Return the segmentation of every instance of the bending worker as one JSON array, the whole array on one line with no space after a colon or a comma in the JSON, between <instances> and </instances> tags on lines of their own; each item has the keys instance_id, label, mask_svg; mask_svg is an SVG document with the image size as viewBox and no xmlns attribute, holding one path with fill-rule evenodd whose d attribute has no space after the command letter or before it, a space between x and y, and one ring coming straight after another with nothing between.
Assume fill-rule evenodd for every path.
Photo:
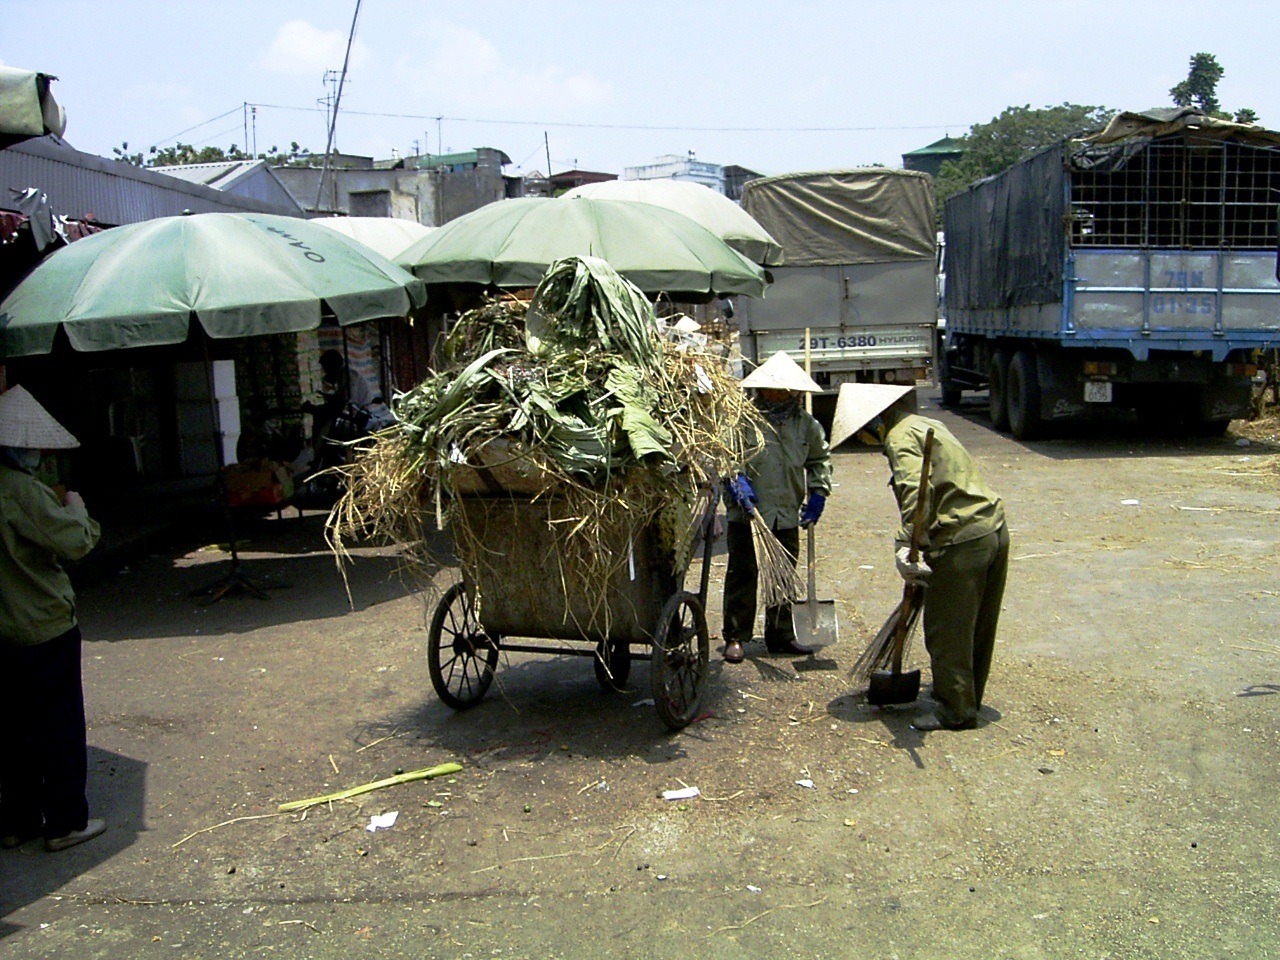
<instances>
[{"instance_id":1,"label":"bending worker","mask_svg":"<svg viewBox=\"0 0 1280 960\"><path fill-rule=\"evenodd\" d=\"M835 419L840 435L855 432L864 443L882 445L891 470L891 483L903 521L895 537L897 570L905 580L926 585L923 615L925 643L932 665L934 710L918 717L912 726L920 730L975 728L991 665L1008 564L1009 540L1002 500L986 486L968 452L941 422L917 415L915 388L885 385L859 384L842 386ZM918 562L910 562L911 530L920 482L925 439L928 429L935 431Z\"/></svg>"},{"instance_id":2,"label":"bending worker","mask_svg":"<svg viewBox=\"0 0 1280 960\"><path fill-rule=\"evenodd\" d=\"M751 640L756 616L758 569L749 514L757 511L788 552L794 564L798 555L800 529L818 522L831 489L830 451L821 424L803 407L802 394L822 390L786 353L778 352L740 382L743 388L756 390L755 402L764 420L758 451L739 474L726 483L728 563L725 578L723 611L724 659L732 664L744 660L744 645ZM767 650L774 654L806 655L813 651L797 642L790 603L766 608L764 638Z\"/></svg>"}]
</instances>

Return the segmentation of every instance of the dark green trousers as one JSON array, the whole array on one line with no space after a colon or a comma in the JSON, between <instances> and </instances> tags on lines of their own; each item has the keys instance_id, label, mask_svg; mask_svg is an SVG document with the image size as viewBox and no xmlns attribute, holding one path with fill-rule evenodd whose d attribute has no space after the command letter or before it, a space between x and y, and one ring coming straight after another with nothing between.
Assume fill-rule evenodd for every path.
<instances>
[{"instance_id":1,"label":"dark green trousers","mask_svg":"<svg viewBox=\"0 0 1280 960\"><path fill-rule=\"evenodd\" d=\"M977 718L991 666L1008 565L1009 536L1005 525L999 530L978 539L955 544L929 554L928 561L933 571L925 594L924 619L925 644L931 660L934 698L938 703L939 718L948 724L958 724Z\"/></svg>"},{"instance_id":2,"label":"dark green trousers","mask_svg":"<svg viewBox=\"0 0 1280 960\"><path fill-rule=\"evenodd\" d=\"M723 617L723 636L726 643L736 641L745 645L752 639L757 607L758 569L750 522L727 522L728 561L724 584ZM766 608L764 637L767 649L775 652L787 648L796 638L790 603ZM800 529L796 527L774 531L795 565L798 554Z\"/></svg>"}]
</instances>

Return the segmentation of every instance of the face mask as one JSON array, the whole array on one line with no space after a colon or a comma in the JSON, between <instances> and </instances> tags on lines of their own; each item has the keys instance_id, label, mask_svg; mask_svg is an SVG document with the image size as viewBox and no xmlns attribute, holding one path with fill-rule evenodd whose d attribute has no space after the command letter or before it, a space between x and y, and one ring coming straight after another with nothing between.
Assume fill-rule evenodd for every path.
<instances>
[{"instance_id":1,"label":"face mask","mask_svg":"<svg viewBox=\"0 0 1280 960\"><path fill-rule=\"evenodd\" d=\"M885 425L881 417L877 416L857 432L856 436L863 444L874 446L883 445L887 432Z\"/></svg>"},{"instance_id":2,"label":"face mask","mask_svg":"<svg viewBox=\"0 0 1280 960\"><path fill-rule=\"evenodd\" d=\"M33 474L38 470L42 458L40 450L28 448L7 447L0 449L3 455L3 460L15 468Z\"/></svg>"}]
</instances>

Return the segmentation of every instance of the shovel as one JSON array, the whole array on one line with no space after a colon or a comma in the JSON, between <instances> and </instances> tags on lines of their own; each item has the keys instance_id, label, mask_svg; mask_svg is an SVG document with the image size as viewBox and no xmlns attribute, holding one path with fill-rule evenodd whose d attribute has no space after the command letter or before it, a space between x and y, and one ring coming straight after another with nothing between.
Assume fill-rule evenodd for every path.
<instances>
[{"instance_id":1,"label":"shovel","mask_svg":"<svg viewBox=\"0 0 1280 960\"><path fill-rule=\"evenodd\" d=\"M816 594L815 540L814 524L807 527L807 599L792 604L793 618L798 643L806 646L821 647L833 644L839 640L838 621L834 600L818 600Z\"/></svg>"},{"instance_id":2,"label":"shovel","mask_svg":"<svg viewBox=\"0 0 1280 960\"><path fill-rule=\"evenodd\" d=\"M882 706L912 703L918 698L921 674L919 669L904 673L901 668L907 639L923 604L925 588L916 584L906 583L902 600L889 619L886 628L892 629L893 643L890 670L875 670L869 676L868 702L873 705ZM909 561L915 563L919 556L919 545L923 523L934 434L930 428L925 439L920 482L913 519Z\"/></svg>"}]
</instances>

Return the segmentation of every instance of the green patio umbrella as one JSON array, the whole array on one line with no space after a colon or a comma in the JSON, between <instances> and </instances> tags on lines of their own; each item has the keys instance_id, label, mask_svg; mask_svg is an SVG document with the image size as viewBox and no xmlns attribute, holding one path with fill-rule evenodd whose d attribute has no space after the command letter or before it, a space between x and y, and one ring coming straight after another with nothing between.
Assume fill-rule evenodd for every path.
<instances>
[{"instance_id":1,"label":"green patio umbrella","mask_svg":"<svg viewBox=\"0 0 1280 960\"><path fill-rule=\"evenodd\" d=\"M608 200L626 200L651 204L669 209L693 219L754 263L776 266L782 259L782 247L754 218L727 196L699 183L666 179L611 180L588 184L567 191L560 199L586 198Z\"/></svg>"},{"instance_id":2,"label":"green patio umbrella","mask_svg":"<svg viewBox=\"0 0 1280 960\"><path fill-rule=\"evenodd\" d=\"M210 338L223 339L315 329L328 314L342 325L407 314L426 299L421 283L395 264L348 237L301 219L263 214L207 213L157 219L110 229L77 241L49 256L0 303L0 358L50 353L60 326L76 351L97 351L185 342L193 316Z\"/></svg>"},{"instance_id":3,"label":"green patio umbrella","mask_svg":"<svg viewBox=\"0 0 1280 960\"><path fill-rule=\"evenodd\" d=\"M553 262L571 256L594 256L602 259L647 294L666 293L677 299L699 299L736 294L763 297L768 278L765 272L690 218L655 205L616 200L523 198L497 201L445 224L396 259L427 283L474 283L509 288L535 287Z\"/></svg>"},{"instance_id":4,"label":"green patio umbrella","mask_svg":"<svg viewBox=\"0 0 1280 960\"><path fill-rule=\"evenodd\" d=\"M414 221L391 217L372 217L337 216L311 219L310 223L321 225L350 237L371 248L383 256L393 260L416 242L429 235L435 228L426 226Z\"/></svg>"}]
</instances>

